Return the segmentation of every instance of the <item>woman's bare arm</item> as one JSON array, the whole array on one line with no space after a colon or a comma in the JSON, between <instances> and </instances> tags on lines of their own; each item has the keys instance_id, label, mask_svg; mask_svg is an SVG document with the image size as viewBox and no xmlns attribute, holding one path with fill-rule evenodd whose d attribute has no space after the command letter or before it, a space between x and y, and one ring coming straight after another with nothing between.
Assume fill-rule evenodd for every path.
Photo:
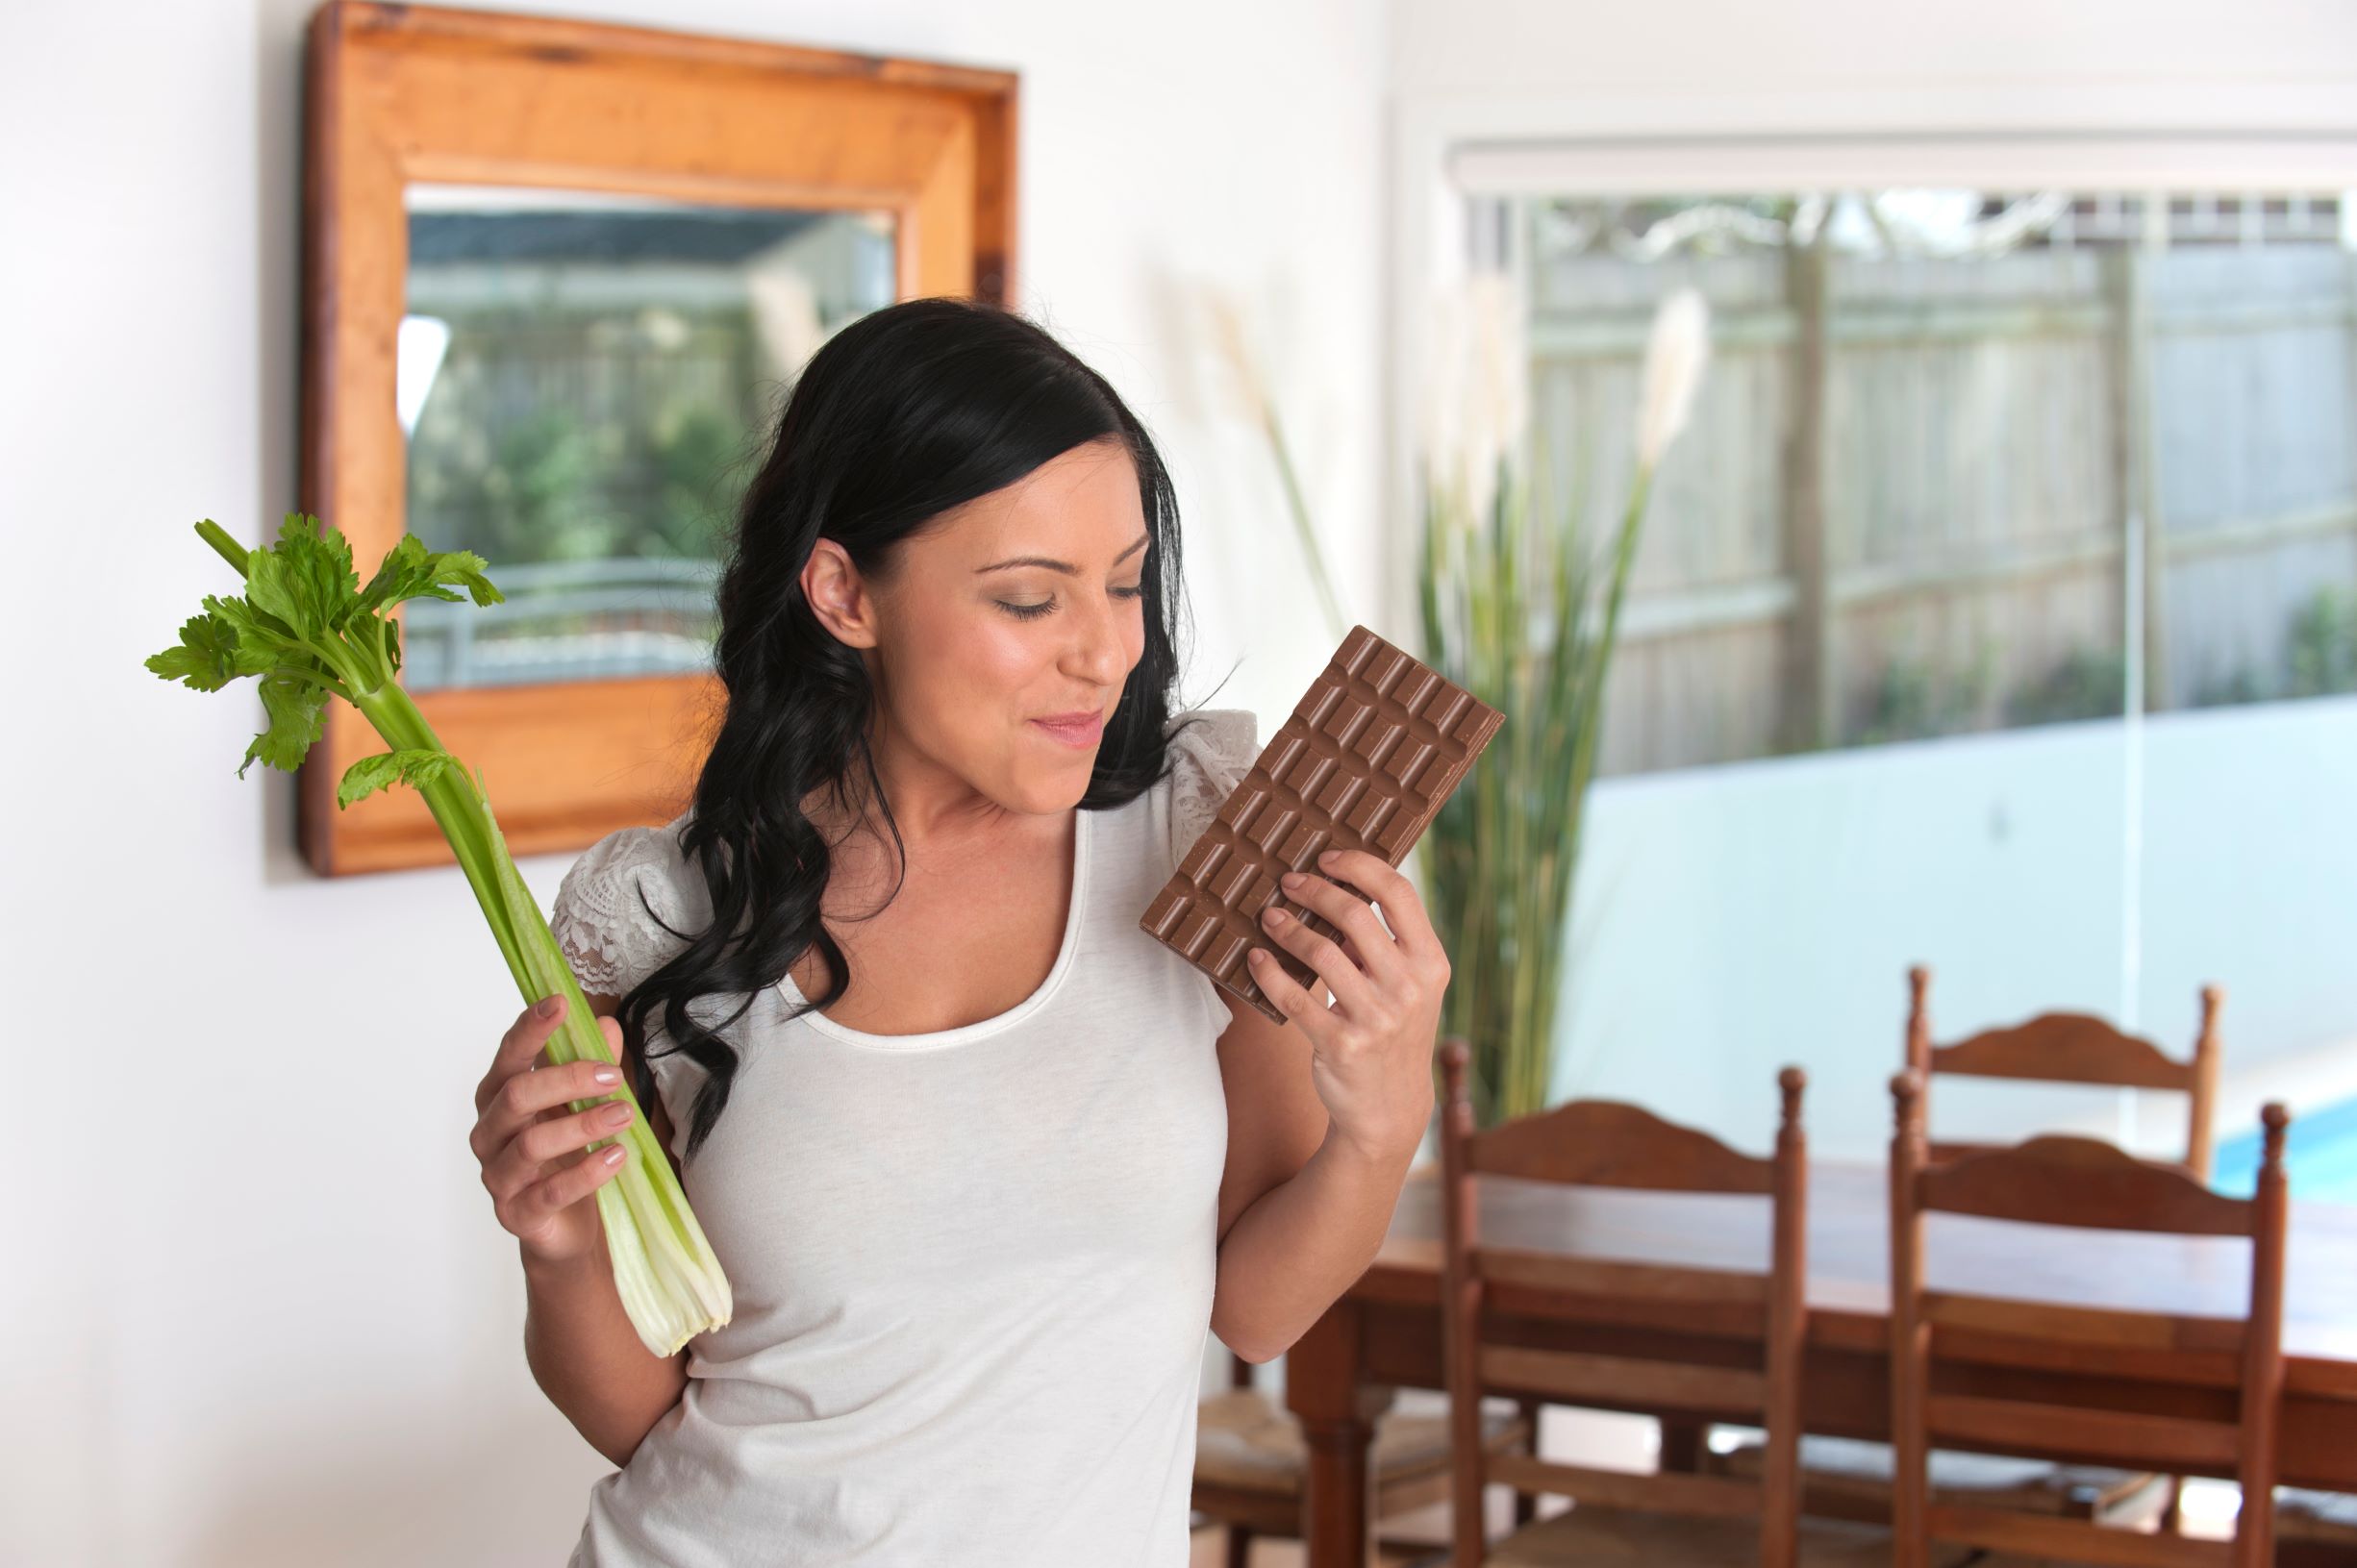
<instances>
[{"instance_id":1,"label":"woman's bare arm","mask_svg":"<svg viewBox=\"0 0 2357 1568\"><path fill-rule=\"evenodd\" d=\"M1367 1267L1388 1228L1405 1171L1370 1170L1330 1136L1332 1119L1312 1084L1310 1042L1295 1024L1277 1024L1223 990L1232 1021L1216 1042L1228 1111L1229 1146L1217 1200L1219 1246L1212 1325L1215 1335L1245 1361L1264 1362L1284 1352Z\"/></svg>"}]
</instances>

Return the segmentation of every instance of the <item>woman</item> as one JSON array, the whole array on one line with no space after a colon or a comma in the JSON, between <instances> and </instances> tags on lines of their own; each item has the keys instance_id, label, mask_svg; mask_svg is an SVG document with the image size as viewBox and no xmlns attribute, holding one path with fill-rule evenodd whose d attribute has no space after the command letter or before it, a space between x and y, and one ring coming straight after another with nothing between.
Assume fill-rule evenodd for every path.
<instances>
[{"instance_id":1,"label":"woman","mask_svg":"<svg viewBox=\"0 0 2357 1568\"><path fill-rule=\"evenodd\" d=\"M581 1153L615 1124L565 1103L613 1092L591 1062L534 1069L555 1018L518 1017L482 1085L473 1142L501 1224L519 1238L528 1286L527 1358L548 1396L620 1470L594 1484L573 1568L743 1568L751 1564L1175 1568L1186 1561L1196 1399L1207 1332L1254 1362L1282 1353L1365 1268L1380 1240L1432 1108L1430 1056L1448 965L1411 884L1375 857L1352 853L1286 892L1346 934L1339 949L1290 921L1268 929L1323 979L1314 994L1257 954L1254 975L1291 1021L1274 1026L1140 931L1139 916L1258 751L1248 712L1170 713L1181 546L1172 486L1143 428L1104 381L1022 317L974 303L927 298L873 312L841 330L809 361L743 506L718 600L725 715L687 811L668 825L608 834L564 878L552 922L733 1285L735 1317L667 1359L648 1356L616 1299L590 1194L612 1169Z\"/></svg>"}]
</instances>

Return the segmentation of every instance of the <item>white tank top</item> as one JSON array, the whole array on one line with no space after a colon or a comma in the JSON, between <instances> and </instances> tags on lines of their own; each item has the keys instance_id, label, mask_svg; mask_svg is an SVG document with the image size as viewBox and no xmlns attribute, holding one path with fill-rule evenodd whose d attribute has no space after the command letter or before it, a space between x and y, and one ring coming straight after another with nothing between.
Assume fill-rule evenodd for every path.
<instances>
[{"instance_id":1,"label":"white tank top","mask_svg":"<svg viewBox=\"0 0 2357 1568\"><path fill-rule=\"evenodd\" d=\"M595 1481L571 1568L1184 1568L1197 1404L1216 1276L1216 1195L1225 1158L1226 1116L1215 1042L1230 1016L1211 981L1141 931L1138 919L1258 751L1248 710L1201 710L1171 741L1172 775L1126 807L1076 813L1072 888L1062 947L1043 983L1011 1011L950 1031L871 1035L814 1013L784 1019L801 999L790 979L765 992L727 1033L741 1060L724 1114L683 1176L686 1193L732 1285L734 1320L690 1341L687 1389L620 1470ZM684 944L646 920L639 892L679 932L698 933L712 919L702 878L678 851L683 816L664 827L620 830L589 848L564 879L551 924L586 990L620 995ZM682 1054L649 1059L681 1152L703 1072ZM724 1018L735 997L693 1003L698 1018Z\"/></svg>"}]
</instances>

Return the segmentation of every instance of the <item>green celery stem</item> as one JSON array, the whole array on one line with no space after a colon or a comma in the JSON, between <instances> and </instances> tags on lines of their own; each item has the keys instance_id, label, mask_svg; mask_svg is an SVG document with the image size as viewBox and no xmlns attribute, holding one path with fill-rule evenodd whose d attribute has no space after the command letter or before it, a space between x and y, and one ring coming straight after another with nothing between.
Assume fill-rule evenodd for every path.
<instances>
[{"instance_id":1,"label":"green celery stem","mask_svg":"<svg viewBox=\"0 0 2357 1568\"><path fill-rule=\"evenodd\" d=\"M617 1285L650 1351L668 1357L695 1332L729 1321L729 1289L667 1158L626 1080L608 1098L630 1104L639 1114L609 1142L627 1143L633 1154L621 1174L596 1190ZM452 767L420 790L458 859L524 998L533 1003L549 994L564 994L566 1013L546 1047L551 1065L585 1059L614 1060L575 977L514 869L495 820L477 785L462 767ZM391 748L444 751L427 720L398 683L389 681L371 691L354 691L352 701ZM576 1112L602 1101L572 1101Z\"/></svg>"},{"instance_id":2,"label":"green celery stem","mask_svg":"<svg viewBox=\"0 0 2357 1568\"><path fill-rule=\"evenodd\" d=\"M248 552L225 530L209 518L195 524L197 533L238 571L241 578L248 575Z\"/></svg>"}]
</instances>

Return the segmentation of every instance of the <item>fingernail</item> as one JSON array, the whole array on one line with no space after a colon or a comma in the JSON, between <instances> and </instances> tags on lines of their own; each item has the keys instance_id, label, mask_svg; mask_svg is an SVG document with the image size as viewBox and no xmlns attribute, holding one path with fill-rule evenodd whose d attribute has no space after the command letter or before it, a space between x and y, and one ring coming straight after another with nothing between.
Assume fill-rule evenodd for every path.
<instances>
[{"instance_id":1,"label":"fingernail","mask_svg":"<svg viewBox=\"0 0 2357 1568\"><path fill-rule=\"evenodd\" d=\"M626 1105L617 1103L608 1108L600 1117L604 1125L618 1127L627 1123L631 1117L631 1108Z\"/></svg>"},{"instance_id":2,"label":"fingernail","mask_svg":"<svg viewBox=\"0 0 2357 1568\"><path fill-rule=\"evenodd\" d=\"M1329 850L1321 853L1318 858L1318 863L1327 866L1335 864L1339 858L1338 852Z\"/></svg>"},{"instance_id":3,"label":"fingernail","mask_svg":"<svg viewBox=\"0 0 2357 1568\"><path fill-rule=\"evenodd\" d=\"M1271 906L1264 911L1264 918L1266 923L1272 926L1282 925L1288 917L1283 909Z\"/></svg>"},{"instance_id":4,"label":"fingernail","mask_svg":"<svg viewBox=\"0 0 2357 1568\"><path fill-rule=\"evenodd\" d=\"M1295 872L1288 872L1281 879L1281 884L1288 888L1297 888L1305 884L1306 879L1302 874Z\"/></svg>"},{"instance_id":5,"label":"fingernail","mask_svg":"<svg viewBox=\"0 0 2357 1568\"><path fill-rule=\"evenodd\" d=\"M535 1007L536 1015L543 1018L555 1015L563 1005L562 995L546 997Z\"/></svg>"},{"instance_id":6,"label":"fingernail","mask_svg":"<svg viewBox=\"0 0 2357 1568\"><path fill-rule=\"evenodd\" d=\"M607 1165L614 1165L627 1156L627 1145L616 1144L610 1147L601 1157Z\"/></svg>"},{"instance_id":7,"label":"fingernail","mask_svg":"<svg viewBox=\"0 0 2357 1568\"><path fill-rule=\"evenodd\" d=\"M600 1083L614 1083L619 1081L618 1071L612 1067L601 1067L593 1071L593 1081Z\"/></svg>"}]
</instances>

